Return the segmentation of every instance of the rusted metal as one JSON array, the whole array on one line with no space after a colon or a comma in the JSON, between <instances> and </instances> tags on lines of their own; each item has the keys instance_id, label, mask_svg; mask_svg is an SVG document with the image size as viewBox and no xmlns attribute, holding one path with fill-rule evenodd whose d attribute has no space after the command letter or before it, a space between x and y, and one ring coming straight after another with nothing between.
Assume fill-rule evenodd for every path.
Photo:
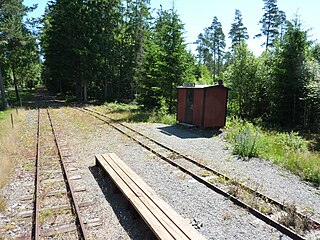
<instances>
[{"instance_id":1,"label":"rusted metal","mask_svg":"<svg viewBox=\"0 0 320 240\"><path fill-rule=\"evenodd\" d=\"M115 124L114 120L104 114L94 110L87 108L77 108L82 111L90 114L100 120L106 123L112 127L133 140L162 159L174 166L178 168L209 188L224 196L232 201L236 204L246 209L255 216L277 229L286 235L294 239L305 239L304 237L295 232L289 228L281 224L242 201L220 188L211 183L179 164L155 150L154 148L147 145L141 141L116 126L117 124L141 136L163 148L196 165L201 168L210 172L220 177L223 177L226 181L231 180L229 177L190 158L148 137L133 129L128 126L118 122ZM249 187L238 182L233 182L234 184L262 199L269 202L278 207L282 210L286 211L287 207L283 204ZM310 225L317 229L320 227L320 223L313 219L305 216L297 211L298 216L309 220ZM109 121L105 120L109 118Z\"/></svg>"},{"instance_id":2,"label":"rusted metal","mask_svg":"<svg viewBox=\"0 0 320 240\"><path fill-rule=\"evenodd\" d=\"M61 153L61 149L56 135L51 117L48 108L47 113L55 143L58 151L58 156L51 156L58 159L60 163L64 179L50 179L54 182L61 181L65 181L67 190L65 193L69 195L72 211L76 216L76 222L74 228L70 227L66 228L63 227L57 231L56 229L52 230L53 233L60 233L68 231L77 230L79 238L84 240L88 239L85 226L81 217L79 208L81 207L76 200L75 196L75 192L83 191L84 188L78 188L74 189L70 184L70 176L69 176L65 166L63 157ZM40 141L41 133L40 131L41 127L40 120L41 111L39 107L38 110L37 136L37 138L36 164L35 175L35 182L34 205L33 220L32 239L38 240L46 235L50 234L49 230L45 232L41 232L39 218L41 209L40 208L40 148L41 146ZM63 206L55 206L50 208L51 210L64 208L65 209L70 209L70 205ZM56 193L52 191L52 194L61 193L61 191L56 191ZM79 178L79 176L75 176L75 180ZM44 183L50 180L44 180L43 183Z\"/></svg>"},{"instance_id":3,"label":"rusted metal","mask_svg":"<svg viewBox=\"0 0 320 240\"><path fill-rule=\"evenodd\" d=\"M39 172L40 166L39 168L40 162L40 108L38 108L37 127L37 131L36 158L35 180L35 188L34 205L35 213L34 211L33 224L34 225L33 232L32 236L33 235L35 240L40 239L40 230L39 223L40 207L40 203L39 199L40 193L40 181Z\"/></svg>"},{"instance_id":4,"label":"rusted metal","mask_svg":"<svg viewBox=\"0 0 320 240\"><path fill-rule=\"evenodd\" d=\"M70 177L66 169L66 167L64 161L64 157L61 152L61 150L55 131L51 117L49 111L49 109L47 109L47 113L49 120L56 145L58 150L58 154L60 158L60 162L62 167L64 178L65 176L66 182L66 186L71 199L72 199L72 206L77 218L76 219L77 224L79 233L81 238L86 240L87 239L88 239L85 225L84 224L80 214L80 209L79 204L75 197L75 191L71 184L70 183Z\"/></svg>"}]
</instances>

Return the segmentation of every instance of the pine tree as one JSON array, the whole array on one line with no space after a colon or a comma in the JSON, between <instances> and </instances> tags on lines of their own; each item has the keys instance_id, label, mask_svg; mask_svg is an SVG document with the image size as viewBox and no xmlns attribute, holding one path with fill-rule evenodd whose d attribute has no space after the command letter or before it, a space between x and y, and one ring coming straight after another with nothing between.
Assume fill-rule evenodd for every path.
<instances>
[{"instance_id":1,"label":"pine tree","mask_svg":"<svg viewBox=\"0 0 320 240\"><path fill-rule=\"evenodd\" d=\"M198 59L200 63L206 66L209 71L211 75L212 80L213 78L214 70L214 66L213 55L210 49L211 44L210 43L210 39L209 34L210 36L210 32L209 28L205 28L204 30L204 34L200 33L198 37L197 43Z\"/></svg>"},{"instance_id":2,"label":"pine tree","mask_svg":"<svg viewBox=\"0 0 320 240\"><path fill-rule=\"evenodd\" d=\"M152 28L152 33L148 37L148 39L143 57L142 70L140 84L141 92L139 100L146 108L163 108L170 113L174 112L176 104L176 87L182 84L188 73L188 66L190 66L190 58L186 50L183 37L183 25L176 12L173 8L169 10L158 10L158 15Z\"/></svg>"},{"instance_id":3,"label":"pine tree","mask_svg":"<svg viewBox=\"0 0 320 240\"><path fill-rule=\"evenodd\" d=\"M219 22L217 17L215 16L213 19L211 26L209 28L211 32L210 40L211 50L213 56L214 66L214 71L213 78L215 82L215 80L217 75L221 74L220 73L224 51L226 45L225 40L225 36L223 32L221 22Z\"/></svg>"},{"instance_id":4,"label":"pine tree","mask_svg":"<svg viewBox=\"0 0 320 240\"><path fill-rule=\"evenodd\" d=\"M269 47L273 47L276 40L276 39L280 37L280 30L282 35L283 33L283 28L279 29L281 25L282 27L286 20L284 11L279 11L277 4L277 0L262 0L264 1L264 5L263 9L265 12L262 18L259 23L262 25L261 30L261 34L256 35L256 37L266 36L266 41L264 44L266 47L266 51Z\"/></svg>"},{"instance_id":5,"label":"pine tree","mask_svg":"<svg viewBox=\"0 0 320 240\"><path fill-rule=\"evenodd\" d=\"M157 41L162 50L160 53L160 57L162 64L160 64L160 72L162 72L161 80L162 84L162 94L166 103L169 113L173 113L176 104L176 87L182 84L186 67L186 48L184 43L183 34L183 25L176 12L173 8L167 11L160 10L159 15L156 21Z\"/></svg>"},{"instance_id":6,"label":"pine tree","mask_svg":"<svg viewBox=\"0 0 320 240\"><path fill-rule=\"evenodd\" d=\"M135 80L139 75L139 71L138 67L142 59L143 49L143 43L149 28L148 23L150 16L150 9L148 0L125 0L122 12L123 17L122 22L120 37L120 57L121 61L120 66L120 72L119 81L120 83L117 88L117 95L122 94L122 97L126 97L130 95L131 85L134 84Z\"/></svg>"},{"instance_id":7,"label":"pine tree","mask_svg":"<svg viewBox=\"0 0 320 240\"><path fill-rule=\"evenodd\" d=\"M273 102L274 106L272 114L277 123L286 127L294 127L301 124L302 126L303 116L303 100L305 95L304 90L304 86L306 82L306 65L305 67L307 48L308 50L307 32L301 29L301 23L296 19L292 22L288 22L287 30L281 42L276 54L276 67L274 70L274 85L273 93L274 91Z\"/></svg>"},{"instance_id":8,"label":"pine tree","mask_svg":"<svg viewBox=\"0 0 320 240\"><path fill-rule=\"evenodd\" d=\"M34 78L32 75L28 74L33 67L39 64L39 59L37 49L36 40L32 32L28 29L27 25L24 21L24 17L28 11L32 11L36 6L29 8L23 5L23 0L4 0L1 2L0 13L0 60L1 68L5 80L6 79L10 79L12 75L16 96L18 102L20 101L19 86L27 82L27 77Z\"/></svg>"},{"instance_id":9,"label":"pine tree","mask_svg":"<svg viewBox=\"0 0 320 240\"><path fill-rule=\"evenodd\" d=\"M208 27L204 29L204 34L200 34L197 41L198 46L197 48L198 52L201 57L203 62L207 67L212 75L214 82L217 76L219 76L221 70L223 57L224 55L224 50L226 45L225 40L225 36L223 32L221 23L216 16L213 18L212 24Z\"/></svg>"},{"instance_id":10,"label":"pine tree","mask_svg":"<svg viewBox=\"0 0 320 240\"><path fill-rule=\"evenodd\" d=\"M229 38L231 38L231 47L234 48L235 46L240 44L243 40L247 40L249 38L246 27L244 27L242 20L242 15L240 11L240 10L235 9L235 14L234 23L231 24L231 28L229 34Z\"/></svg>"},{"instance_id":11,"label":"pine tree","mask_svg":"<svg viewBox=\"0 0 320 240\"><path fill-rule=\"evenodd\" d=\"M226 83L233 89L230 91L230 95L231 105L234 112L239 116L246 118L253 118L255 109L256 89L256 83L257 62L255 57L252 52L250 52L246 43L243 41L239 45L234 46L234 55L232 59L231 63L224 74Z\"/></svg>"}]
</instances>

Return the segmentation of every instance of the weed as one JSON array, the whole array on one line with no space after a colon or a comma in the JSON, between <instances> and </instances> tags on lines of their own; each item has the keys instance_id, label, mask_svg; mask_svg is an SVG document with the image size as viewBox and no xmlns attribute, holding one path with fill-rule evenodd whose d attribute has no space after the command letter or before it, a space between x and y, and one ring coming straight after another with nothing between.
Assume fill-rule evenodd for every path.
<instances>
[{"instance_id":1,"label":"weed","mask_svg":"<svg viewBox=\"0 0 320 240\"><path fill-rule=\"evenodd\" d=\"M34 169L34 165L33 165L29 163L25 163L24 165L23 163L22 169L26 171L30 171Z\"/></svg>"},{"instance_id":2,"label":"weed","mask_svg":"<svg viewBox=\"0 0 320 240\"><path fill-rule=\"evenodd\" d=\"M1 197L0 198L0 212L4 212L6 210L7 206L7 202L5 198Z\"/></svg>"},{"instance_id":3,"label":"weed","mask_svg":"<svg viewBox=\"0 0 320 240\"><path fill-rule=\"evenodd\" d=\"M39 219L40 223L43 223L44 222L46 218L50 217L53 213L54 212L50 209L47 209L43 210L40 214Z\"/></svg>"},{"instance_id":4,"label":"weed","mask_svg":"<svg viewBox=\"0 0 320 240\"><path fill-rule=\"evenodd\" d=\"M260 204L262 205L259 205L259 211L262 213L267 215L272 213L272 209L264 204Z\"/></svg>"},{"instance_id":5,"label":"weed","mask_svg":"<svg viewBox=\"0 0 320 240\"><path fill-rule=\"evenodd\" d=\"M222 176L217 177L219 178L211 178L207 181L213 184L217 183L226 184L228 183L228 180L224 177Z\"/></svg>"},{"instance_id":6,"label":"weed","mask_svg":"<svg viewBox=\"0 0 320 240\"><path fill-rule=\"evenodd\" d=\"M180 158L181 157L177 154L175 153L171 153L166 157L172 160L175 160Z\"/></svg>"},{"instance_id":7,"label":"weed","mask_svg":"<svg viewBox=\"0 0 320 240\"><path fill-rule=\"evenodd\" d=\"M235 144L234 143L233 153L239 155L243 160L247 160L250 158L258 155L256 143L257 141L258 132L257 129L254 135L251 130L249 125L244 129L240 129L236 137Z\"/></svg>"},{"instance_id":8,"label":"weed","mask_svg":"<svg viewBox=\"0 0 320 240\"><path fill-rule=\"evenodd\" d=\"M286 207L286 212L279 218L279 222L284 225L292 228L299 233L302 234L306 231L310 230L310 226L309 224L308 217L307 216L303 217L301 217L297 214L297 210L295 204L291 204Z\"/></svg>"},{"instance_id":9,"label":"weed","mask_svg":"<svg viewBox=\"0 0 320 240\"><path fill-rule=\"evenodd\" d=\"M228 194L231 195L235 197L239 197L240 193L240 189L239 185L230 185L227 191Z\"/></svg>"},{"instance_id":10,"label":"weed","mask_svg":"<svg viewBox=\"0 0 320 240\"><path fill-rule=\"evenodd\" d=\"M281 133L274 131L265 131L239 118L228 118L226 125L227 132L225 136L225 139L232 144L234 154L238 154L243 159L248 159L254 156L271 160L276 164L287 169L303 178L303 179L314 183L318 185L320 184L320 154L318 153L309 151L308 148L309 141L305 140L295 132L285 133Z\"/></svg>"},{"instance_id":11,"label":"weed","mask_svg":"<svg viewBox=\"0 0 320 240\"><path fill-rule=\"evenodd\" d=\"M223 220L230 220L232 217L230 212L228 211L226 211L223 215Z\"/></svg>"},{"instance_id":12,"label":"weed","mask_svg":"<svg viewBox=\"0 0 320 240\"><path fill-rule=\"evenodd\" d=\"M212 174L208 171L204 171L200 173L200 176L203 177L207 177L211 175Z\"/></svg>"},{"instance_id":13,"label":"weed","mask_svg":"<svg viewBox=\"0 0 320 240\"><path fill-rule=\"evenodd\" d=\"M7 224L9 225L5 225L3 228L7 231L12 230L16 228L16 226L11 224ZM4 239L4 238L3 237L3 239Z\"/></svg>"},{"instance_id":14,"label":"weed","mask_svg":"<svg viewBox=\"0 0 320 240\"><path fill-rule=\"evenodd\" d=\"M121 112L122 111L128 111L137 110L139 106L135 104L129 104L114 102L110 102L112 103L105 103L104 106L110 110L115 111Z\"/></svg>"}]
</instances>

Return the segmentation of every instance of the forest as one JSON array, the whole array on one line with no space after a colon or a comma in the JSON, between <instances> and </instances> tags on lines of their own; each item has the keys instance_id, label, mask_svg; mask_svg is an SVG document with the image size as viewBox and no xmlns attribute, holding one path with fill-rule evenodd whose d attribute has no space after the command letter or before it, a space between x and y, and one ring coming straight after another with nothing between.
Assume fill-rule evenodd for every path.
<instances>
[{"instance_id":1,"label":"forest","mask_svg":"<svg viewBox=\"0 0 320 240\"><path fill-rule=\"evenodd\" d=\"M54 0L50 1L43 16L39 19L26 18L28 12L33 11L37 6L25 7L22 0L2 0L0 10L0 75L1 109L8 108L7 89L14 89L16 99L19 103L21 90L43 84L53 93L71 99L86 102L94 101L105 102L136 102L143 110L157 110L175 114L177 97L176 87L186 82L192 82L196 84L215 84L222 79L225 85L231 88L228 105L228 114L250 121L258 121L287 130L301 130L314 133L320 133L320 44L312 41L308 38L308 30L303 29L300 18L287 19L285 12L278 8L277 0L264 0L263 15L256 22L260 24L261 32L255 37L264 39L264 52L258 57L253 54L246 42L249 37L240 11L235 9L234 20L228 33L223 32L221 23L217 17L213 16L211 25L205 27L196 40L197 54L188 51L184 35L184 26L173 4L171 9L151 9L149 0ZM226 48L226 38L230 38L232 43L230 48Z\"/></svg>"}]
</instances>

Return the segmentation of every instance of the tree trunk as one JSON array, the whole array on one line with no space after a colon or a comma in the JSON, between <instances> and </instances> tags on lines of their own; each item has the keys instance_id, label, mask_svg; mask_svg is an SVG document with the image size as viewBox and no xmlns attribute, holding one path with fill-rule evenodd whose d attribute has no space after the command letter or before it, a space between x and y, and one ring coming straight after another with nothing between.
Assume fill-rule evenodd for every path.
<instances>
[{"instance_id":1,"label":"tree trunk","mask_svg":"<svg viewBox=\"0 0 320 240\"><path fill-rule=\"evenodd\" d=\"M8 104L5 92L4 84L3 82L1 68L0 71L0 87L1 95L2 103L2 107L5 111L6 108L8 108Z\"/></svg>"},{"instance_id":2,"label":"tree trunk","mask_svg":"<svg viewBox=\"0 0 320 240\"><path fill-rule=\"evenodd\" d=\"M105 101L108 97L108 84L107 79L105 79L104 84L104 99Z\"/></svg>"},{"instance_id":3,"label":"tree trunk","mask_svg":"<svg viewBox=\"0 0 320 240\"><path fill-rule=\"evenodd\" d=\"M88 80L84 79L83 88L83 96L84 102L88 102L87 91L87 81Z\"/></svg>"},{"instance_id":4,"label":"tree trunk","mask_svg":"<svg viewBox=\"0 0 320 240\"><path fill-rule=\"evenodd\" d=\"M20 102L20 97L18 89L17 79L16 78L15 70L13 67L12 69L14 81L14 84L16 96L17 101Z\"/></svg>"}]
</instances>

